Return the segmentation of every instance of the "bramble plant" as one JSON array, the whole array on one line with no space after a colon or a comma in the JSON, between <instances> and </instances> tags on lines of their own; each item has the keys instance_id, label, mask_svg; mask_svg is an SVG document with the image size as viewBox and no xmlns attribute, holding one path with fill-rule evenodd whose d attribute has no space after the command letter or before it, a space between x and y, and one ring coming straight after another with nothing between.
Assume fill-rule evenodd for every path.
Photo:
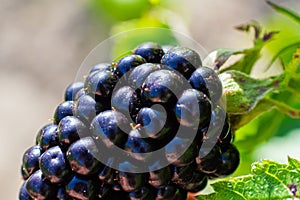
<instances>
[{"instance_id":1,"label":"bramble plant","mask_svg":"<svg viewBox=\"0 0 300 200\"><path fill-rule=\"evenodd\" d=\"M282 35L277 31L263 32L262 28L257 22L251 21L252 22L237 27L238 30L247 31L254 29L254 45L252 48L243 50L233 50L221 49L214 52L214 59L211 63L213 67L219 70L220 74L219 76L222 81L227 102L227 109L232 127L236 130L243 128L253 120L274 108L284 114L293 118L300 118L299 104L295 103L295 99L299 99L300 95L299 91L300 77L300 48L299 37L287 43L280 48L270 60L270 63L266 66L264 70L268 69L278 58L281 62L283 73L279 75L260 79L251 77L251 72L254 65L261 58L261 50L266 44L272 40L278 40L285 41L286 36ZM288 157L288 164L282 164L269 160L263 160L252 164L250 174L236 177L230 177L226 179L212 183L214 191L212 194L198 196L197 199L281 199L296 198L300 195L298 189L300 182L300 166L298 160ZM292 11L268 1L267 3L273 8L296 22L300 25L300 16ZM259 140L262 140L272 136L258 136L262 133L258 132L242 141L238 141L242 144L247 142L249 146ZM233 64L223 67L223 65L229 57L241 53L243 57ZM289 54L289 58L285 57Z\"/></svg>"},{"instance_id":2,"label":"bramble plant","mask_svg":"<svg viewBox=\"0 0 300 200\"><path fill-rule=\"evenodd\" d=\"M273 136L272 129L265 131L258 120L270 119L269 112L279 112L291 118L300 118L299 100L300 96L300 35L290 42L281 46L262 70L268 71L278 59L283 73L262 78L255 77L254 68L261 58L263 49L274 40L284 41L286 36L277 31L266 31L256 20L236 27L239 31L254 33L253 47L241 50L219 49L211 53L202 61L196 51L179 45L174 32L170 31L170 25L154 17L155 9L151 10L159 1L133 1L127 5L129 10L141 7L140 12L127 14L110 10L109 1L100 1L115 20L131 20L126 24L117 24L112 30L113 34L133 27L142 28L148 25L158 28L136 31L116 37L111 50L113 61L96 65L86 74L84 82L75 82L66 89L63 103L59 104L54 114L53 123L44 126L37 134L36 145L29 148L23 155L22 172L24 183L20 190L19 200L42 199L96 199L142 199L146 200L159 199L181 200L192 199L251 199L296 199L300 194L300 161L287 156L288 164L282 164L268 159L253 163L249 167L249 161L243 162L246 151L252 152L260 142ZM300 17L297 13L271 2L267 1L270 6L295 22L300 27ZM240 167L252 169L248 175L241 175ZM243 135L243 131L252 127L256 123L255 131ZM202 191L209 184L213 190L209 193ZM123 8L113 0L119 10ZM143 33L144 38L139 38L139 33ZM227 62L233 58L235 62Z\"/></svg>"}]
</instances>

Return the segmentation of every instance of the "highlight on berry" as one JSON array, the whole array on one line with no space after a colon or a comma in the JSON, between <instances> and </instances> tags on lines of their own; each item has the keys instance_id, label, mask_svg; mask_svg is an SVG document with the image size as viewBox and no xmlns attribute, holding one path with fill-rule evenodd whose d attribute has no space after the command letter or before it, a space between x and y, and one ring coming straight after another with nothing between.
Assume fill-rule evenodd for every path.
<instances>
[{"instance_id":1,"label":"highlight on berry","mask_svg":"<svg viewBox=\"0 0 300 200\"><path fill-rule=\"evenodd\" d=\"M208 180L227 176L233 173L239 164L239 152L233 144L234 133L231 129L226 110L221 102L222 96L222 85L217 73L212 69L203 65L200 56L196 51L186 47L176 46L166 48L154 42L146 42L133 49L131 54L125 56L114 63L100 63L91 67L83 82L75 82L66 87L64 102L60 103L54 111L52 123L42 126L37 134L35 143L25 151L22 158L21 171L23 182L19 194L19 200L123 200L186 200L189 193L197 193L206 187Z\"/></svg>"}]
</instances>

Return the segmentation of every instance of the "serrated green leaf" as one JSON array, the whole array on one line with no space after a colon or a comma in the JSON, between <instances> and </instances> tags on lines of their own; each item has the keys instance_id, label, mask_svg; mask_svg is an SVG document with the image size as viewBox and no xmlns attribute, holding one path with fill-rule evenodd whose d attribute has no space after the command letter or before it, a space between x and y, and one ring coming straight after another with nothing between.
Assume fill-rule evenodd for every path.
<instances>
[{"instance_id":1,"label":"serrated green leaf","mask_svg":"<svg viewBox=\"0 0 300 200\"><path fill-rule=\"evenodd\" d=\"M282 77L281 76L264 79L257 79L253 78L246 74L235 70L231 70L220 74L219 77L222 82L223 86L223 95L226 99L227 105L226 109L229 114L244 114L250 112L255 107L257 103L261 100L269 93L279 88L278 82L281 82Z\"/></svg>"},{"instance_id":2,"label":"serrated green leaf","mask_svg":"<svg viewBox=\"0 0 300 200\"><path fill-rule=\"evenodd\" d=\"M297 159L289 158L288 164L282 164L272 161L268 160L264 160L260 162L253 163L250 175L231 178L213 183L212 186L215 192L211 194L205 195L201 195L196 198L199 200L209 199L220 200L227 199L260 200L267 199L269 200L293 198L297 195L300 195L298 190L296 195L290 188L291 185L299 187L300 185L300 163Z\"/></svg>"},{"instance_id":3,"label":"serrated green leaf","mask_svg":"<svg viewBox=\"0 0 300 200\"><path fill-rule=\"evenodd\" d=\"M291 167L295 168L300 169L300 161L299 161L296 159L289 157L288 158L288 162Z\"/></svg>"},{"instance_id":4,"label":"serrated green leaf","mask_svg":"<svg viewBox=\"0 0 300 200\"><path fill-rule=\"evenodd\" d=\"M266 0L267 4L268 4L274 9L280 13L285 15L296 21L298 23L300 23L300 18L299 14L296 13L291 10L281 6L272 2L268 0L267 2Z\"/></svg>"}]
</instances>

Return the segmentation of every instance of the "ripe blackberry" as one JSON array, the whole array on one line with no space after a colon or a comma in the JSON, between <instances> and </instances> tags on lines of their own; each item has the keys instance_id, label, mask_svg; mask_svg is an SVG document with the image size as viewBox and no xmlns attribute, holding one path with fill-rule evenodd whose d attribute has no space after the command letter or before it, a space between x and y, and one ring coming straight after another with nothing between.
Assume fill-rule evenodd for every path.
<instances>
[{"instance_id":1,"label":"ripe blackberry","mask_svg":"<svg viewBox=\"0 0 300 200\"><path fill-rule=\"evenodd\" d=\"M44 151L51 147L58 145L58 138L57 129L57 125L53 124L48 124L41 128L36 137L36 144L40 146L42 149Z\"/></svg>"},{"instance_id":2,"label":"ripe blackberry","mask_svg":"<svg viewBox=\"0 0 300 200\"><path fill-rule=\"evenodd\" d=\"M168 106L166 107L172 107L176 104L178 93L182 92L183 82L183 78L181 77L177 74L170 70L162 69L163 70L158 70L153 72L147 77L142 85L141 96L142 94L142 100L151 104L158 103L162 103L166 105Z\"/></svg>"},{"instance_id":3,"label":"ripe blackberry","mask_svg":"<svg viewBox=\"0 0 300 200\"><path fill-rule=\"evenodd\" d=\"M68 116L64 118L63 118L58 125L58 135L59 143L61 147L64 150L68 148L71 144L80 139L80 137L82 137L87 136L88 132L88 130L85 124L77 118L73 116Z\"/></svg>"},{"instance_id":4,"label":"ripe blackberry","mask_svg":"<svg viewBox=\"0 0 300 200\"><path fill-rule=\"evenodd\" d=\"M204 93L210 97L213 102L217 102L220 98L222 94L222 84L216 73L213 69L204 66L199 68L194 71L189 79L189 81L193 88L203 92Z\"/></svg>"},{"instance_id":5,"label":"ripe blackberry","mask_svg":"<svg viewBox=\"0 0 300 200\"><path fill-rule=\"evenodd\" d=\"M46 179L45 178L41 170L38 170L32 174L28 179L25 184L26 184L26 189L29 195L34 199L54 199L56 195L57 191L57 186L53 184L52 184Z\"/></svg>"},{"instance_id":6,"label":"ripe blackberry","mask_svg":"<svg viewBox=\"0 0 300 200\"><path fill-rule=\"evenodd\" d=\"M218 166L216 171L215 174L216 175L220 177L223 177L232 174L237 168L239 164L240 160L239 153L237 149L233 144L228 144L230 145L221 148L222 154L221 156L222 160L221 165Z\"/></svg>"},{"instance_id":7,"label":"ripe blackberry","mask_svg":"<svg viewBox=\"0 0 300 200\"><path fill-rule=\"evenodd\" d=\"M143 136L158 140L163 141L163 139L169 137L176 126L176 121L170 119L172 118L168 117L166 111L163 110L163 108L155 105L150 108L145 107L140 110L136 118L136 123L140 125L140 132Z\"/></svg>"},{"instance_id":8,"label":"ripe blackberry","mask_svg":"<svg viewBox=\"0 0 300 200\"><path fill-rule=\"evenodd\" d=\"M148 174L142 173L137 173L131 172L129 171L134 171L134 169L136 166L131 163L126 161L126 162L121 163L119 164L119 168L118 177L119 183L124 191L129 192L135 192L140 190L146 183L148 179Z\"/></svg>"},{"instance_id":9,"label":"ripe blackberry","mask_svg":"<svg viewBox=\"0 0 300 200\"><path fill-rule=\"evenodd\" d=\"M112 64L108 63L100 63L96 65L90 70L89 74L90 72L90 74L96 71L111 71L112 69Z\"/></svg>"},{"instance_id":10,"label":"ripe blackberry","mask_svg":"<svg viewBox=\"0 0 300 200\"><path fill-rule=\"evenodd\" d=\"M211 150L210 146L209 148L200 148L200 151L197 157L196 158L197 170L198 170L207 174L210 174L215 172L222 161L221 154L221 150L219 146L217 145L215 145ZM203 157L201 157L201 155L206 155Z\"/></svg>"},{"instance_id":11,"label":"ripe blackberry","mask_svg":"<svg viewBox=\"0 0 300 200\"><path fill-rule=\"evenodd\" d=\"M22 169L23 178L26 179L32 175L33 173L39 169L39 159L42 153L42 149L39 145L35 145L26 150L24 154L23 155L23 159L22 166L21 171Z\"/></svg>"},{"instance_id":12,"label":"ripe blackberry","mask_svg":"<svg viewBox=\"0 0 300 200\"><path fill-rule=\"evenodd\" d=\"M55 111L54 116L54 124L58 124L64 117L69 116L73 116L73 110L75 106L75 102L73 101L66 101L62 103L58 105L58 106Z\"/></svg>"},{"instance_id":13,"label":"ripe blackberry","mask_svg":"<svg viewBox=\"0 0 300 200\"><path fill-rule=\"evenodd\" d=\"M62 200L74 200L74 198L68 195L66 191L65 187L60 187L58 188L57 197L56 195L57 199Z\"/></svg>"},{"instance_id":14,"label":"ripe blackberry","mask_svg":"<svg viewBox=\"0 0 300 200\"><path fill-rule=\"evenodd\" d=\"M129 153L130 156L135 159L140 160L144 160L145 158L146 157L141 154L143 153L147 153L152 151L150 143L146 140L139 137L141 136L138 130L131 130L129 134L128 138L124 146L124 150Z\"/></svg>"},{"instance_id":15,"label":"ripe blackberry","mask_svg":"<svg viewBox=\"0 0 300 200\"><path fill-rule=\"evenodd\" d=\"M210 101L205 94L194 89L189 89L184 91L179 99L178 99L175 110L177 119L182 125L199 129L199 128L204 127L208 125L210 121L211 111L211 103Z\"/></svg>"},{"instance_id":16,"label":"ripe blackberry","mask_svg":"<svg viewBox=\"0 0 300 200\"><path fill-rule=\"evenodd\" d=\"M144 63L146 63L146 60L142 57L138 55L129 55L120 59L116 65L114 70L114 74L118 77L120 78L124 75L130 70Z\"/></svg>"},{"instance_id":17,"label":"ripe blackberry","mask_svg":"<svg viewBox=\"0 0 300 200\"><path fill-rule=\"evenodd\" d=\"M98 70L88 76L85 81L84 86L86 90L86 93L95 98L97 97L99 99L104 100L100 103L106 104L105 105L110 103L110 102L106 100L111 97L112 93L114 87L117 82L117 79L113 73L113 72L105 70Z\"/></svg>"},{"instance_id":18,"label":"ripe blackberry","mask_svg":"<svg viewBox=\"0 0 300 200\"><path fill-rule=\"evenodd\" d=\"M28 192L27 191L25 186L27 185L25 183L27 182L24 182L21 187L19 193L19 200L32 200L32 199Z\"/></svg>"},{"instance_id":19,"label":"ripe blackberry","mask_svg":"<svg viewBox=\"0 0 300 200\"><path fill-rule=\"evenodd\" d=\"M88 175L96 173L99 169L101 165L101 163L93 156L98 153L99 153L95 143L93 139L90 137L85 137L75 142L71 145L66 153L66 156L68 160L72 170L73 171L79 174L84 175Z\"/></svg>"},{"instance_id":20,"label":"ripe blackberry","mask_svg":"<svg viewBox=\"0 0 300 200\"><path fill-rule=\"evenodd\" d=\"M122 113L123 114L131 121L130 118L133 119L135 119L138 112L140 108L140 104L136 91L132 88L128 86L123 86L115 91L111 99L111 104L112 108Z\"/></svg>"},{"instance_id":21,"label":"ripe blackberry","mask_svg":"<svg viewBox=\"0 0 300 200\"><path fill-rule=\"evenodd\" d=\"M191 49L185 47L181 47L177 46L168 50L164 56L162 58L161 63L171 69L177 70L179 72L187 79L189 79L192 74L196 69L201 67L202 66L202 62L198 53Z\"/></svg>"},{"instance_id":22,"label":"ripe blackberry","mask_svg":"<svg viewBox=\"0 0 300 200\"><path fill-rule=\"evenodd\" d=\"M125 143L127 139L130 128L128 121L128 119L121 113L117 111L108 110L103 112L102 112L93 119L95 120L92 121L90 129L95 140L101 142L107 146L108 147L115 145L122 147Z\"/></svg>"},{"instance_id":23,"label":"ripe blackberry","mask_svg":"<svg viewBox=\"0 0 300 200\"><path fill-rule=\"evenodd\" d=\"M145 80L150 74L151 73L157 70L162 69L162 66L158 64L148 63L144 63L134 68L129 75L128 82L131 87L135 89L141 89L142 85Z\"/></svg>"},{"instance_id":24,"label":"ripe blackberry","mask_svg":"<svg viewBox=\"0 0 300 200\"><path fill-rule=\"evenodd\" d=\"M121 199L130 200L186 200L188 192L196 193L206 186L208 178L222 177L233 173L239 163L239 154L237 149L232 145L233 135L226 112L218 103L222 93L222 85L217 75L213 70L201 66L200 56L193 50L183 47L163 47L154 43L144 43L134 49L132 55L125 56L116 63L101 63L93 67L85 77L84 82L76 82L69 85L65 91L64 100L55 110L53 122L42 127L36 137L36 144L24 152L21 168L21 172L24 182L19 192L19 200L50 200L54 199L65 200L117 200ZM117 155L116 151L120 151L122 155Z\"/></svg>"},{"instance_id":25,"label":"ripe blackberry","mask_svg":"<svg viewBox=\"0 0 300 200\"><path fill-rule=\"evenodd\" d=\"M134 54L142 56L147 62L152 63L160 63L161 59L164 54L164 52L161 46L155 43L151 42L147 42L140 45L133 51Z\"/></svg>"},{"instance_id":26,"label":"ripe blackberry","mask_svg":"<svg viewBox=\"0 0 300 200\"><path fill-rule=\"evenodd\" d=\"M155 188L160 189L158 188L163 188L170 183L173 175L173 166L170 165L162 168L160 163L158 161L151 166L149 166L149 179L148 183L154 187Z\"/></svg>"},{"instance_id":27,"label":"ripe blackberry","mask_svg":"<svg viewBox=\"0 0 300 200\"><path fill-rule=\"evenodd\" d=\"M66 192L67 194L75 199L85 200L94 199L96 199L95 198L97 194L97 187L99 187L99 181L98 183L96 179L85 177L78 175L74 175L72 179L66 184L65 189L66 187Z\"/></svg>"},{"instance_id":28,"label":"ripe blackberry","mask_svg":"<svg viewBox=\"0 0 300 200\"><path fill-rule=\"evenodd\" d=\"M67 87L67 88L65 92L65 96L64 100L67 101L71 101L75 99L75 94L80 90L83 88L84 88L84 83L82 82L75 82L71 84Z\"/></svg>"},{"instance_id":29,"label":"ripe blackberry","mask_svg":"<svg viewBox=\"0 0 300 200\"><path fill-rule=\"evenodd\" d=\"M184 166L188 165L194 161L195 157L196 157L200 147L195 140L191 142L192 138L183 138L175 136L168 144L167 144L165 148L165 152L167 160L175 166ZM187 150L185 148L188 146ZM190 144L190 146L187 145Z\"/></svg>"},{"instance_id":30,"label":"ripe blackberry","mask_svg":"<svg viewBox=\"0 0 300 200\"><path fill-rule=\"evenodd\" d=\"M95 101L95 99L88 95L84 94L83 95L79 97L75 103L74 114L77 118L84 122L85 122L85 124L89 125L93 118L99 113L106 109L101 108L98 102Z\"/></svg>"},{"instance_id":31,"label":"ripe blackberry","mask_svg":"<svg viewBox=\"0 0 300 200\"><path fill-rule=\"evenodd\" d=\"M71 174L71 170L69 166L68 162L64 154L59 146L56 146L49 149L42 154L39 160L39 166L44 176L52 183L59 183L63 181Z\"/></svg>"}]
</instances>

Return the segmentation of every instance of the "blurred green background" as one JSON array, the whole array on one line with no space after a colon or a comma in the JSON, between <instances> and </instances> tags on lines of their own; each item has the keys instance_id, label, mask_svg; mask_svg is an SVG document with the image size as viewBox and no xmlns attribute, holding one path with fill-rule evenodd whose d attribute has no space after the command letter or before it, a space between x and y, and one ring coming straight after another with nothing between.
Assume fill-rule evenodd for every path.
<instances>
[{"instance_id":1,"label":"blurred green background","mask_svg":"<svg viewBox=\"0 0 300 200\"><path fill-rule=\"evenodd\" d=\"M65 87L74 80L81 64L90 51L102 41L117 33L134 28L152 27L169 28L192 38L208 52L221 48L243 49L251 46L251 36L233 29L238 25L253 19L259 21L269 30L280 30L282 40L275 40L269 44L262 59L262 63L267 62L272 54L282 45L299 38L299 26L285 17L276 13L261 0L242 1L236 0L221 1L215 0L188 0L184 1L174 0L71 0L60 1L56 0L33 1L1 0L0 7L0 82L2 86L0 107L1 119L0 131L2 138L2 143L0 147L0 155L1 199L16 199L21 182L20 167L23 152L29 147L33 145L36 133L44 124L48 123L56 107L61 101ZM285 162L287 154L300 159L300 125L299 120L291 119L273 110L245 127L237 133L236 142L242 154L242 163L236 174L243 174L249 172L251 162L263 158L272 159ZM294 0L275 1L300 13L299 1ZM278 65L263 74L259 67L255 76L263 77L269 74L277 74L282 71ZM163 43L169 43L169 37L155 35ZM121 46L135 46L132 42L124 41ZM296 100L291 97L285 97L292 102ZM144 39L140 38L134 41L139 42Z\"/></svg>"}]
</instances>

